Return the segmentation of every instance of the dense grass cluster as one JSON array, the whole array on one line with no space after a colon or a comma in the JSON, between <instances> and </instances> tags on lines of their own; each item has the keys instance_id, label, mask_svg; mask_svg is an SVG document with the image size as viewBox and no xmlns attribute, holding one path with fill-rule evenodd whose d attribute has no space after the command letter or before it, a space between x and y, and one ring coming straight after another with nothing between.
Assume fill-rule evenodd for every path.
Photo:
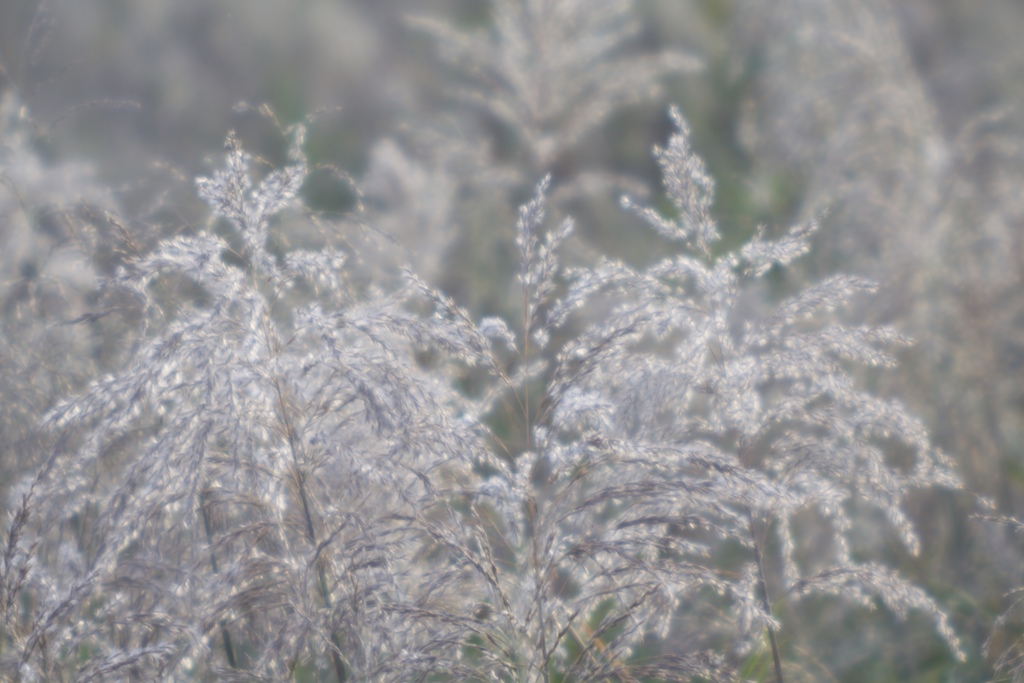
<instances>
[{"instance_id":1,"label":"dense grass cluster","mask_svg":"<svg viewBox=\"0 0 1024 683\"><path fill-rule=\"evenodd\" d=\"M85 46L87 31L59 33L96 6L23 2L1 10L0 79L0 681L498 681L502 683L941 680L1024 680L1018 616L1021 574L1018 390L1019 180L1024 180L1014 113L941 112L941 77L915 63L920 16L881 0L686 3L621 0L497 0L408 4L310 1L296 19L221 14L200 0L127 9L106 58L121 84L139 78L122 54L156 27L213 26L190 47L167 37L148 48L183 67L196 89L223 76L250 97L241 35L264 47L260 68L307 63L294 41L308 38L310 84L338 77L364 98L353 108L297 112L295 99L237 106L223 149L194 170L195 140L143 173L124 170L177 127L208 138L169 78L137 115L157 128L113 161L113 149L93 153L97 168L67 160L104 139L83 110L127 117L119 95L64 109L44 126L30 108L56 106L37 94L69 45ZM340 76L326 61L336 36L304 33L319 21L337 27L363 51L401 35L382 72ZM145 111L177 91L182 99L157 123ZM323 92L309 84L307 110ZM198 45L211 61L192 63Z\"/></svg>"}]
</instances>

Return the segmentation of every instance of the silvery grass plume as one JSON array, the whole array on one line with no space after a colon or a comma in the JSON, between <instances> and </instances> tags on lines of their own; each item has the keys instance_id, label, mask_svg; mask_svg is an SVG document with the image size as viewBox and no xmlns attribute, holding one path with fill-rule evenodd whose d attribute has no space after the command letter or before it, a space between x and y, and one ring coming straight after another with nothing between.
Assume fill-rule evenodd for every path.
<instances>
[{"instance_id":1,"label":"silvery grass plume","mask_svg":"<svg viewBox=\"0 0 1024 683\"><path fill-rule=\"evenodd\" d=\"M53 406L55 401L83 385L103 362L100 325L88 329L67 323L85 312L98 274L106 264L99 245L104 239L101 223L117 209L113 193L101 188L86 165L45 160L46 137L13 87L0 92L0 368L0 497L4 496L10 484L39 463L31 457L45 441L38 426L38 416Z\"/></svg>"},{"instance_id":2,"label":"silvery grass plume","mask_svg":"<svg viewBox=\"0 0 1024 683\"><path fill-rule=\"evenodd\" d=\"M777 241L759 236L738 251L716 256L719 234L711 215L713 182L691 150L682 116L671 111L679 131L657 155L677 217L671 220L650 209L634 209L681 252L639 272L612 260L570 273L562 297L557 250L571 230L570 222L541 239L546 181L518 218L522 323L486 319L476 326L452 301L431 292L440 323L431 332L450 331L432 343L464 361L490 369L496 383L481 395L477 411L493 429L498 454L482 469L490 475L466 504L467 515L434 526L435 543L450 554L452 578L481 587L458 612L471 635L465 649L466 681L481 677L504 681L596 680L652 675L666 680L731 679L728 663L768 637L780 683L783 675L773 603L814 594L834 595L871 608L877 598L900 616L915 608L930 615L953 652L963 656L945 615L928 595L881 564L853 560L849 539L864 507L882 512L912 554L920 543L900 506L907 491L923 487L960 485L944 456L930 446L924 429L900 405L858 390L849 373L857 365L886 367L894 362L886 347L905 343L892 329L821 325L820 315L873 286L857 277L837 276L811 287L758 318L743 312L758 278L806 253L814 225L799 226ZM650 638L668 638L674 615L684 622L708 600L730 602L729 625L703 624L704 635L670 657L656 657L638 648ZM574 340L552 342L570 315L587 305L592 323ZM829 542L809 549L802 520L811 509L819 514ZM724 546L742 547L747 559L736 566L719 559ZM523 452L513 452L509 432L523 432ZM724 635L732 641L725 658L715 653ZM606 311L594 313L600 295Z\"/></svg>"},{"instance_id":3,"label":"silvery grass plume","mask_svg":"<svg viewBox=\"0 0 1024 683\"><path fill-rule=\"evenodd\" d=\"M644 675L670 681L733 680L730 670L714 651L694 648L663 656L635 656L637 647L654 637L667 635L676 607L705 592L729 593L729 583L701 561L707 547L672 532L675 525L702 523L700 516L650 513L660 498L687 498L710 517L725 493L717 487L746 486L746 475L738 468L723 469L715 482L680 471L678 477L661 477L661 463L686 456L677 447L631 438L616 428L611 397L588 381L597 368L630 348L651 321L649 306L636 303L570 343L554 342L564 317L556 296L561 288L558 249L572 229L571 221L542 236L548 180L543 181L532 200L520 209L516 239L520 253L521 318L515 325L490 317L477 324L448 298L421 287L435 305L434 345L464 363L488 369L494 382L477 396L476 411L491 429L495 454L478 468L485 476L476 490L467 494L462 515L436 520L432 531L436 548L448 558L447 580L471 587L453 614L437 615L467 632L460 665L450 673L455 680L524 682L634 680Z\"/></svg>"},{"instance_id":4,"label":"silvery grass plume","mask_svg":"<svg viewBox=\"0 0 1024 683\"><path fill-rule=\"evenodd\" d=\"M398 140L389 138L376 143L370 151L366 171L361 179L360 188L369 213L372 231L364 231L368 238L360 250L377 275L394 274L399 281L404 267L413 267L418 275L428 282L436 282L444 271L445 260L457 232L453 223L459 186L455 179L463 170L459 154L443 143L434 147L426 145L415 154L408 152Z\"/></svg>"},{"instance_id":5,"label":"silvery grass plume","mask_svg":"<svg viewBox=\"0 0 1024 683\"><path fill-rule=\"evenodd\" d=\"M17 670L27 642L40 623L31 610L33 595L33 557L37 546L31 523L36 514L37 482L19 488L16 484L39 466L39 456L53 443L38 418L69 392L82 388L109 357L103 351L112 331L124 332L122 327L95 320L89 326L70 324L88 310L97 274L118 260L100 246L116 243L102 232L117 222L115 194L98 186L88 166L45 158L46 137L13 87L0 93L0 372L0 679L10 680Z\"/></svg>"},{"instance_id":6,"label":"silvery grass plume","mask_svg":"<svg viewBox=\"0 0 1024 683\"><path fill-rule=\"evenodd\" d=\"M1024 257L1021 191L1024 169L1018 108L1007 105L1013 96L988 75L992 59L971 59L935 38L963 9L929 5L927 22L916 12L929 3L785 1L771 6L753 2L736 14L758 29L757 49L769 66L758 73L755 92L759 139L752 151L770 174L785 166L796 168L809 180L802 190L803 214L826 201L830 205L829 237L819 250L883 279L883 296L867 310L873 320L899 320L900 328L921 340L899 371L881 380L915 402L915 410L932 429L932 439L954 456L968 490L995 497L1011 510L1019 496L1019 482L1006 474L1015 468L1020 436L1021 274ZM952 506L946 497L928 495L914 503L932 526L948 529L915 565L933 581L984 598L975 604L999 603L1002 594L1019 583L1020 547L989 536L992 527L966 527L969 510L960 496ZM976 54L1010 54L1001 37L1005 17L994 5L973 19L976 33L957 42L975 45ZM909 659L896 649L887 658L900 667ZM788 26L800 40L779 39L782 26ZM919 651L913 656L921 663L930 656ZM970 97L979 82L991 84ZM935 51L922 59L924 44ZM978 567L998 568L994 576Z\"/></svg>"},{"instance_id":7,"label":"silvery grass plume","mask_svg":"<svg viewBox=\"0 0 1024 683\"><path fill-rule=\"evenodd\" d=\"M577 146L621 108L658 98L665 75L696 69L698 62L692 57L673 52L631 55L628 49L639 33L632 0L490 0L487 4L492 19L488 27L471 32L460 31L442 22L418 18L415 23L436 37L442 58L464 77L467 85L456 94L512 131L528 159L527 167L535 171L551 168L566 151Z\"/></svg>"},{"instance_id":8,"label":"silvery grass plume","mask_svg":"<svg viewBox=\"0 0 1024 683\"><path fill-rule=\"evenodd\" d=\"M631 328L635 305L644 315L644 335L632 335L638 342L608 351L601 345L582 346L575 353L590 368L582 390L603 392L612 408L607 418L617 432L663 449L650 465L654 481L666 486L689 477L711 488L707 500L686 490L652 499L647 517L688 520L744 547L747 558L728 586L740 627L739 644L755 644L767 632L779 682L783 680L774 604L814 594L833 595L872 609L877 599L901 617L913 608L931 616L939 633L958 657L964 656L944 613L928 595L882 564L854 559L850 546L855 531L875 519L864 510L880 512L912 555L919 551L919 540L901 505L910 490L961 485L946 456L931 446L925 428L898 403L859 390L850 373L858 367L890 367L895 361L888 348L906 343L893 329L826 324L822 315L874 286L860 278L838 275L808 287L759 317L747 313L757 280L806 253L815 224L799 225L775 241L759 235L738 250L719 254L720 236L711 212L714 185L701 160L691 151L682 114L670 111L677 130L665 148L655 150L674 213L669 216L625 202L679 251L641 272L612 261L577 274L562 307L568 310L599 292L617 292L628 301L605 322L586 333L594 339L610 339ZM678 522L670 535L680 545L698 536ZM819 521L807 528L808 511ZM814 542L804 531L818 533Z\"/></svg>"},{"instance_id":9,"label":"silvery grass plume","mask_svg":"<svg viewBox=\"0 0 1024 683\"><path fill-rule=\"evenodd\" d=\"M634 0L489 0L479 4L480 22L468 26L429 17L414 17L410 25L434 38L440 59L446 67L441 95L446 105L432 126L424 126L424 111L437 104L438 91L425 92L412 129L415 144L404 145L410 149L429 149L432 168L445 172L437 188L455 199L449 205L449 260L460 260L460 268L449 268L438 282L473 311L510 312L517 305L494 280L493 273L501 272L500 284L513 272L507 259L496 258L513 247L487 226L501 220L514 220L509 208L518 204L540 176L553 172L557 178L547 202L560 212L572 202L574 212L586 211L591 232L614 228L601 219L615 212L606 199L626 191L640 195L648 185L621 171L622 165L609 160L616 154L618 131L602 134L616 116L659 102L666 78L698 69L698 59L676 50L652 47L643 40L643 28ZM431 216L437 201L422 203L424 216Z\"/></svg>"},{"instance_id":10,"label":"silvery grass plume","mask_svg":"<svg viewBox=\"0 0 1024 683\"><path fill-rule=\"evenodd\" d=\"M746 49L762 65L754 73L745 139L766 186L778 181L781 168L803 179L799 200L803 216L813 215L828 207L828 235L823 234L815 259L829 269L837 263L852 263L858 271L896 282L877 307L903 313L914 304L909 289L917 270L928 263L935 243L934 214L942 196L949 154L932 88L921 79L899 22L901 4L882 0L819 1L786 0L768 5L741 0L736 9L738 50Z\"/></svg>"},{"instance_id":11,"label":"silvery grass plume","mask_svg":"<svg viewBox=\"0 0 1024 683\"><path fill-rule=\"evenodd\" d=\"M197 181L198 192L221 220L216 229L170 239L120 272L108 286L131 290L146 311L147 336L126 368L95 381L87 391L50 411L46 423L60 435L30 514L39 533L32 582L32 626L4 656L5 675L18 680L93 681L215 677L219 680L281 680L303 675L323 680L415 680L417 671L437 669L448 645L404 615L426 608L437 593L418 589L425 578L410 557L417 548L413 519L430 514L448 484L460 477L457 454L472 454L473 435L450 413L448 391L421 371L403 334L408 327L402 295L357 294L346 281L345 258L340 252L274 249L274 216L302 208L296 196L309 172L302 150L304 128L293 127L289 165L254 179L253 161L233 135L227 138L225 167Z\"/></svg>"}]
</instances>

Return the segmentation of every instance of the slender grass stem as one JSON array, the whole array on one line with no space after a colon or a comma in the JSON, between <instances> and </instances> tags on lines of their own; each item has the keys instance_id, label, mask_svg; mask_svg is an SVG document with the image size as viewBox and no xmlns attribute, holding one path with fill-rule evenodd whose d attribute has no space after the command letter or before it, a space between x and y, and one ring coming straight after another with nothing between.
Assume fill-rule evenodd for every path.
<instances>
[{"instance_id":1,"label":"slender grass stem","mask_svg":"<svg viewBox=\"0 0 1024 683\"><path fill-rule=\"evenodd\" d=\"M275 384L280 411L293 460L295 480L301 501L308 539L312 543L314 548L319 547L305 484L305 476L299 466L298 450L295 438L295 434L288 416L287 409L280 386ZM346 667L340 654L342 648L337 634L332 628L330 638L333 647L330 652L338 683L344 683L348 680ZM323 602L329 613L333 609L322 557L318 557L316 563L318 582Z\"/></svg>"},{"instance_id":2,"label":"slender grass stem","mask_svg":"<svg viewBox=\"0 0 1024 683\"><path fill-rule=\"evenodd\" d=\"M210 557L211 571L215 576L219 571L213 546L213 538L212 527L206 503L205 492L202 497L202 501L200 506L206 535L210 550ZM225 654L229 665L231 669L239 669L231 637L225 620L220 620L219 625L224 645Z\"/></svg>"},{"instance_id":3,"label":"slender grass stem","mask_svg":"<svg viewBox=\"0 0 1024 683\"><path fill-rule=\"evenodd\" d=\"M758 570L758 579L760 586L762 605L767 614L771 616L771 604L763 565L760 541L755 531L755 524L752 511L748 511L750 536L753 544L754 554ZM772 628L767 628L772 654L777 683L784 683L781 661L776 635Z\"/></svg>"}]
</instances>

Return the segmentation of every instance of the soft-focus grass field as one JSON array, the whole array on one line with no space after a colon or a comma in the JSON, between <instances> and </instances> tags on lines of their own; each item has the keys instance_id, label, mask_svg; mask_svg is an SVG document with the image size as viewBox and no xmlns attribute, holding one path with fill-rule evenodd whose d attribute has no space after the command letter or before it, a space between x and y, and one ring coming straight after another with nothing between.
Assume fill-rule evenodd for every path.
<instances>
[{"instance_id":1,"label":"soft-focus grass field","mask_svg":"<svg viewBox=\"0 0 1024 683\"><path fill-rule=\"evenodd\" d=\"M274 679L367 680L473 680L490 657L506 660L501 680L585 680L564 672L589 657L608 668L602 680L698 680L695 659L655 668L668 654L721 654L725 679L775 681L774 648L788 681L1024 681L1017 587L1024 584L1024 541L1011 518L1024 519L1024 88L1024 7L1014 0L643 0L581 4L573 0L309 0L299 3L234 0L6 0L0 4L0 661L2 680ZM791 330L795 338L840 319L850 329L888 327L914 343L894 345L895 367L855 367L866 353L852 342L829 342L857 387L918 419L964 485L900 488L873 467L909 474L920 453L898 427L870 434L884 460L859 460L830 516L814 505L749 519L750 541L660 515L661 547L638 530L607 560L636 593L611 593L626 614L670 615L654 634L618 622L565 563L538 570L542 521L565 546L615 531L650 491L596 489L590 521L538 512L530 490L553 509L581 492L558 480L644 482L628 462L663 463L659 454L557 469L596 424L643 443L709 439L750 468L784 478L755 455L842 391L827 392L744 451L741 435L715 423L715 391L684 399L671 392L691 379L680 361L638 378L642 370L587 346L579 358L599 358L604 386L557 354L599 328L637 291L610 286L556 330L531 320L574 291L571 271L542 271L542 246L524 247L522 207L548 173L552 178L539 235L553 234L568 215L576 224L557 252L563 268L597 269L605 256L638 273L674 255L697 253L711 267L738 250L818 219L807 256L767 269L728 306L728 335L813 284L840 273L871 278L879 290ZM851 591L793 601L783 591L784 528L793 532L795 565L811 575L843 535L851 562L879 562L928 595L949 619L967 658L959 661L926 611L898 615L871 591L865 607L850 607ZM721 234L704 251L661 238L620 197L687 224L690 214L667 194L652 145L664 146L676 130L666 111L677 104L715 187L710 215ZM743 600L705 586L666 608L648 585L654 565L688 556L690 542L710 548L700 565L730 586L769 587L778 637L736 635ZM193 180L224 169L227 131L235 130L258 182L273 169L294 169L235 216ZM579 604L553 649L530 641L530 627L496 626L502 590L530 591L565 605ZM779 364L749 410L772 406L815 382ZM808 454L840 451L883 418L865 414L849 434L830 442L832 420L807 428ZM684 345L678 309L663 339L645 327L629 353L659 360ZM223 312L208 350L176 345L176 323ZM66 400L113 376L94 412L43 425ZM232 418L191 442L209 397ZM252 241L231 222L266 213L269 237ZM899 517L876 502L888 498L916 530L921 550L908 553ZM609 44L605 13L635 22L633 33ZM760 583L742 576L753 547L766 558ZM203 372L224 366L244 388L227 391ZM370 665L390 653L409 660L408 675ZM538 427L556 444L524 475L527 453L540 452ZM389 590L420 601L382 617ZM194 472L161 471L145 453L166 453L165 468L199 461ZM655 270L676 296L693 295L681 277ZM307 125L302 172L292 142L299 123ZM553 288L532 303L517 277ZM659 395L690 407L683 415L660 414ZM130 363L147 356L167 363L151 376ZM455 622L481 580L491 592ZM298 208L258 211L295 191ZM558 662L544 667L524 654L534 645ZM506 468L519 493L493 493ZM700 349L721 362L729 352L711 340ZM371 508L380 528L352 521ZM543 622L543 599L522 619ZM580 577L608 577L579 560ZM842 478L825 464L817 474L833 484ZM410 294L405 265L422 279ZM96 427L124 410L115 428ZM528 360L550 362L531 375ZM612 409L593 397L607 389Z\"/></svg>"}]
</instances>

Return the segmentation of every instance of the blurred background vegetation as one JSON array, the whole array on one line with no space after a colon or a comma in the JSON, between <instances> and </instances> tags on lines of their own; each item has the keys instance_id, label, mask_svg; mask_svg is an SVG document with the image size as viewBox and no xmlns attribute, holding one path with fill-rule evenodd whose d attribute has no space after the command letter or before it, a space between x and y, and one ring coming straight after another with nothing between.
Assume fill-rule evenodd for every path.
<instances>
[{"instance_id":1,"label":"blurred background vegetation","mask_svg":"<svg viewBox=\"0 0 1024 683\"><path fill-rule=\"evenodd\" d=\"M510 310L515 303L502 288L514 269L513 210L545 172L553 171L556 191L585 172L605 171L613 181L566 193L555 211L577 217L576 259L605 254L638 264L652 259L659 243L617 205L621 193L660 192L650 147L668 137L667 104L678 102L692 127L694 143L717 182L716 215L731 245L743 242L763 223L771 234L820 213L825 219L802 277L842 271L870 275L882 283L881 293L856 316L893 325L917 341L888 379L866 378L882 394L898 396L927 422L937 443L956 460L969 491L991 499L1002 514L1024 516L1024 71L1024 3L1008 0L636 0L637 33L620 55L675 53L697 57L702 67L665 73L660 90L613 110L598 130L559 150L541 168L520 132L458 96L467 75L442 58L445 46L413 18L439 18L459 32L491 31L487 0L50 0L6 0L0 4L0 135L0 301L4 318L0 352L0 490L37 465L35 420L53 401L119 361L131 328L87 317L98 306L92 281L164 236L194 230L205 215L190 179L207 171L229 128L273 164L284 160L285 140L259 107L266 103L283 125L312 116L309 158L362 180L362 196L331 183L307 185L308 202L329 211L364 209L347 234L297 237L341 242L369 264L410 265L479 315ZM783 617L782 645L788 662L809 681L978 681L991 679L994 656L1024 633L1024 622L1012 618L992 633L994 619L1008 606L1007 591L1024 583L1024 538L970 517L978 507L972 495L934 492L915 497L913 513L925 543L919 558L906 557L892 538L863 538L864 548L892 548L888 560L948 608L970 654L967 664L955 663L929 627L885 613L852 613L822 599ZM769 681L770 656L752 656L744 675ZM981 652L991 634L994 653Z\"/></svg>"}]
</instances>

